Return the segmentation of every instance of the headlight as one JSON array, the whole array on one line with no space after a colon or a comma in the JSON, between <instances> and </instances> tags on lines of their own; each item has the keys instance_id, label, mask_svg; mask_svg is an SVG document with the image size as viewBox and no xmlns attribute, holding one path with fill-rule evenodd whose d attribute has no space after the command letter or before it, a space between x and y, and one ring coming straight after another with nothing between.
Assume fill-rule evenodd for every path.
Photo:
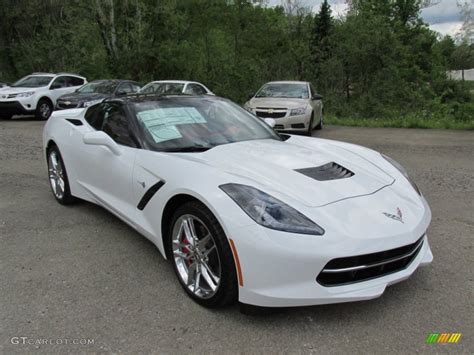
<instances>
[{"instance_id":1,"label":"headlight","mask_svg":"<svg viewBox=\"0 0 474 355\"><path fill-rule=\"evenodd\" d=\"M88 107L99 103L103 101L103 99L98 99L100 100L95 100L91 101L83 102L82 107Z\"/></svg>"},{"instance_id":2,"label":"headlight","mask_svg":"<svg viewBox=\"0 0 474 355\"><path fill-rule=\"evenodd\" d=\"M305 216L293 208L287 205L281 201L255 188L246 185L236 184L224 184L219 187L230 197L257 223L265 227L276 230L294 233L316 235L324 235L324 230Z\"/></svg>"},{"instance_id":3,"label":"headlight","mask_svg":"<svg viewBox=\"0 0 474 355\"><path fill-rule=\"evenodd\" d=\"M403 166L393 159L383 154L381 154L382 156L398 170L399 170L401 174L405 176L405 177L409 182L418 194L421 196L421 192L416 184L410 177L407 172L403 167Z\"/></svg>"},{"instance_id":4,"label":"headlight","mask_svg":"<svg viewBox=\"0 0 474 355\"><path fill-rule=\"evenodd\" d=\"M302 107L298 108L295 108L290 110L290 116L301 115L305 113L306 109L306 107Z\"/></svg>"},{"instance_id":5,"label":"headlight","mask_svg":"<svg viewBox=\"0 0 474 355\"><path fill-rule=\"evenodd\" d=\"M23 98L21 97L26 98L31 96L36 93L33 91L29 91L31 92L25 92L16 94L15 96L18 98Z\"/></svg>"},{"instance_id":6,"label":"headlight","mask_svg":"<svg viewBox=\"0 0 474 355\"><path fill-rule=\"evenodd\" d=\"M247 104L244 104L243 108L248 111L252 113L253 113L253 108L246 103Z\"/></svg>"}]
</instances>

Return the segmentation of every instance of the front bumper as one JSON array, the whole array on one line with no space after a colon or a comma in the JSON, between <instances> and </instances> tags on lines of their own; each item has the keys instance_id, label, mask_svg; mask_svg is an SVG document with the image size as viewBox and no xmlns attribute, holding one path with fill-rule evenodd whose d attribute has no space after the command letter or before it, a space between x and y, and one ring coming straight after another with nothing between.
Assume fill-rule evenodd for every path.
<instances>
[{"instance_id":1,"label":"front bumper","mask_svg":"<svg viewBox=\"0 0 474 355\"><path fill-rule=\"evenodd\" d=\"M324 236L315 236L301 235L271 230L255 224L246 226L226 228L226 233L233 241L239 257L243 283L239 290L239 301L248 304L269 307L305 306L366 300L381 296L387 287L410 277L419 266L428 264L434 259L425 233L431 220L431 212L423 197L411 211L406 206L405 224L384 217L376 200L385 201L386 197L393 200L392 188L388 187L375 194L334 203L320 209L315 208L319 213L335 217L322 227L326 229ZM424 234L423 243L416 255L408 264L388 274L343 285L325 286L317 281L317 277L329 262L335 259L382 252L417 243ZM348 222L342 224L341 219Z\"/></svg>"},{"instance_id":2,"label":"front bumper","mask_svg":"<svg viewBox=\"0 0 474 355\"><path fill-rule=\"evenodd\" d=\"M276 123L274 129L278 131L298 131L300 132L307 131L310 123L311 116L311 112L307 112L301 115L289 116L289 109L285 116L280 118L273 118ZM261 119L265 119L267 117L259 116L259 111L253 110L256 115Z\"/></svg>"},{"instance_id":3,"label":"front bumper","mask_svg":"<svg viewBox=\"0 0 474 355\"><path fill-rule=\"evenodd\" d=\"M29 108L27 104L23 104L18 101L0 101L0 113L2 113L10 115L19 115L23 114L24 115L31 114L34 112L34 108L32 108L31 104Z\"/></svg>"}]
</instances>

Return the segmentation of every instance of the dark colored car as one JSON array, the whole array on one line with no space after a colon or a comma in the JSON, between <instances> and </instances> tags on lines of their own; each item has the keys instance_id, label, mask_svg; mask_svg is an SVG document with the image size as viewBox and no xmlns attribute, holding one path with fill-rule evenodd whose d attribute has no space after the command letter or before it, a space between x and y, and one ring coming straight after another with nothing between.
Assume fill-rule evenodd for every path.
<instances>
[{"instance_id":1,"label":"dark colored car","mask_svg":"<svg viewBox=\"0 0 474 355\"><path fill-rule=\"evenodd\" d=\"M63 95L57 99L56 110L68 109L86 107L90 106L102 101L106 98L110 98L124 96L128 94L137 92L141 88L141 84L137 82L128 80L96 80L86 84L78 89L74 93Z\"/></svg>"}]
</instances>

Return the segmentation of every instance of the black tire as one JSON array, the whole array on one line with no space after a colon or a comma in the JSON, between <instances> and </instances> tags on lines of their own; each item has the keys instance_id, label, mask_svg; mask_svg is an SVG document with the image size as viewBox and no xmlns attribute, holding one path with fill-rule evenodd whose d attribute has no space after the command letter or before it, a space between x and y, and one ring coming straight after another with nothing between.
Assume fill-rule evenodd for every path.
<instances>
[{"instance_id":1,"label":"black tire","mask_svg":"<svg viewBox=\"0 0 474 355\"><path fill-rule=\"evenodd\" d=\"M238 298L238 289L236 268L231 248L228 240L221 226L211 211L204 205L197 201L192 201L184 204L177 209L172 218L170 231L168 236L168 252L176 275L181 285L188 295L196 302L204 307L215 308L227 306L236 302ZM216 290L213 296L209 298L202 298L194 294L187 286L182 279L177 268L177 264L173 252L173 232L178 221L183 215L191 215L198 218L203 223L210 233L216 248L220 265L220 280Z\"/></svg>"},{"instance_id":2,"label":"black tire","mask_svg":"<svg viewBox=\"0 0 474 355\"><path fill-rule=\"evenodd\" d=\"M35 117L40 120L48 120L51 115L53 111L53 106L50 101L45 99L41 99L38 103L35 112Z\"/></svg>"},{"instance_id":3,"label":"black tire","mask_svg":"<svg viewBox=\"0 0 474 355\"><path fill-rule=\"evenodd\" d=\"M321 130L323 127L323 113L321 113L320 121L318 125L314 128L317 130Z\"/></svg>"},{"instance_id":4,"label":"black tire","mask_svg":"<svg viewBox=\"0 0 474 355\"><path fill-rule=\"evenodd\" d=\"M4 114L0 113L0 118L4 120L10 120L13 116L14 115L8 114Z\"/></svg>"},{"instance_id":5,"label":"black tire","mask_svg":"<svg viewBox=\"0 0 474 355\"><path fill-rule=\"evenodd\" d=\"M313 127L314 121L314 112L312 112L308 128L306 132L307 137L308 136L312 136Z\"/></svg>"},{"instance_id":6,"label":"black tire","mask_svg":"<svg viewBox=\"0 0 474 355\"><path fill-rule=\"evenodd\" d=\"M47 154L48 178L50 185L51 189L55 198L60 204L67 205L74 203L77 199L71 195L70 187L67 173L65 165L57 145L53 145L48 149ZM53 169L51 159L51 154L56 154L57 160L61 165L62 173L61 175L64 182L64 190L61 196L57 193L56 193L51 180L51 174L52 174L51 170Z\"/></svg>"}]
</instances>

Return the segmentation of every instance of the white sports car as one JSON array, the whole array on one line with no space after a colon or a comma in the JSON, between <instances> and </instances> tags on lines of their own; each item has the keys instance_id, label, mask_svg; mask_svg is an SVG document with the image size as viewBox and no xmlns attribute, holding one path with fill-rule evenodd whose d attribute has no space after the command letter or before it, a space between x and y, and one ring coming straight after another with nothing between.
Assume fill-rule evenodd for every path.
<instances>
[{"instance_id":1,"label":"white sports car","mask_svg":"<svg viewBox=\"0 0 474 355\"><path fill-rule=\"evenodd\" d=\"M238 300L243 304L272 307L313 305L371 299L380 296L387 286L408 278L419 267L433 260L426 233L431 217L430 209L417 187L398 163L374 151L357 145L321 139L277 134L267 124L237 105L223 98L204 96L154 96L139 94L118 99L112 99L88 108L55 112L45 126L43 140L52 191L58 203L68 204L79 198L103 206L153 242L164 257L171 260L179 281L189 296L201 305L212 307L228 305Z\"/></svg>"}]
</instances>

